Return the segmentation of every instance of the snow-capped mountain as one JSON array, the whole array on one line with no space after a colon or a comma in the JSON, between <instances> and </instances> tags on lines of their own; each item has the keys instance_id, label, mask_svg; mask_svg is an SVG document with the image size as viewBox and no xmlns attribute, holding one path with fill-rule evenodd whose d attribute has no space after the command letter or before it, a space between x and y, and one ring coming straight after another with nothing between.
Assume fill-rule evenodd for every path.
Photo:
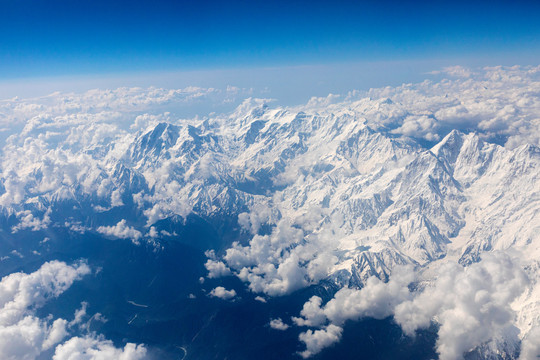
<instances>
[{"instance_id":1,"label":"snow-capped mountain","mask_svg":"<svg viewBox=\"0 0 540 360\"><path fill-rule=\"evenodd\" d=\"M159 247L160 238L175 235L162 227L163 221L184 221L193 215L219 228L219 222L230 221L230 241L215 246L206 263L210 278L235 275L253 292L268 297L280 296L324 281L339 289L368 289L375 277L391 284L394 269L416 268L418 287L436 281L436 273L451 261L465 268L479 263L484 253L510 252L519 258L519 267L527 273L529 282L518 289L524 294L513 303L520 339L526 339L540 327L540 262L540 148L509 133L507 146L495 143L494 137L478 128L471 131L450 129L449 122L413 133L406 130L408 124L448 117L450 109L466 109L467 97L453 92L454 100L439 94L465 85L457 82L432 96L413 109L404 95L411 89L387 91L386 97L353 99L337 102L314 101L300 108L283 108L258 99L247 99L234 113L184 121L154 115L141 126L113 126L102 120L89 121L67 116L34 116L20 133L8 137L2 153L0 187L3 232L33 231L62 226L70 231L150 242ZM527 99L502 106L508 115L510 106L533 109L523 116L528 117L538 105L537 92ZM90 110L92 117L111 117L110 112ZM337 323L327 314L326 336ZM305 312L303 325L317 326ZM308 347L305 357L316 353L303 338ZM526 83L538 91L537 81ZM490 350L483 339L481 351ZM501 96L498 88L490 96ZM457 102L457 97L464 96L461 106ZM479 81L466 86L477 88Z\"/></svg>"}]
</instances>

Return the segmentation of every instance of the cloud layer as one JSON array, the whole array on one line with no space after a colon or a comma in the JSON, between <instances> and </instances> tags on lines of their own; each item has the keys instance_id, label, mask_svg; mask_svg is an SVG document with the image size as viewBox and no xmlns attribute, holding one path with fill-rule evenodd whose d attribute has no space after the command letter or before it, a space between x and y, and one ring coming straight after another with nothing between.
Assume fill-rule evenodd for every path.
<instances>
[{"instance_id":1,"label":"cloud layer","mask_svg":"<svg viewBox=\"0 0 540 360\"><path fill-rule=\"evenodd\" d=\"M88 334L81 338L76 336L63 341L68 337L74 326L80 323L85 314L85 306L75 314L75 319L70 322L61 318L52 320L52 316L44 319L35 316L35 310L43 305L48 299L60 296L65 291L76 281L90 273L90 268L83 262L72 265L57 261L44 263L38 270L30 274L14 273L3 278L0 282L0 353L3 359L10 360L32 360L37 358L42 352L54 349L53 359L58 360L64 359L77 360L114 360L118 359L127 360L142 360L147 352L144 346L132 344L127 344L124 349L118 349L109 341L94 334Z\"/></svg>"}]
</instances>

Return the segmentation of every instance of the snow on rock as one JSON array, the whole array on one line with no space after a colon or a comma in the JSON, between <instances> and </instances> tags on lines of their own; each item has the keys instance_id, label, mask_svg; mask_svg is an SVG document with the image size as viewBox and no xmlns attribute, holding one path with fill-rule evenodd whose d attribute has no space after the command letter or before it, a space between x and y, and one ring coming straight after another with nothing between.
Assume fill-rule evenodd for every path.
<instances>
[{"instance_id":1,"label":"snow on rock","mask_svg":"<svg viewBox=\"0 0 540 360\"><path fill-rule=\"evenodd\" d=\"M6 139L0 158L0 212L10 223L9 231L38 231L49 226L63 226L138 240L159 237L159 232L147 230L160 220L195 215L207 220L227 218L236 220L247 241L224 244L223 255L206 263L212 277L233 274L245 282L252 291L276 297L327 279L343 288L360 289L374 276L387 282L396 266L412 266L424 274L434 273L442 261L454 261L466 267L478 262L484 252L515 251L530 279L529 288L515 305L519 329L529 352L539 347L527 336L540 326L538 301L540 244L540 126L539 67L496 67L466 74L455 79L375 89L330 101L313 99L306 105L286 108L269 106L267 100L248 99L232 113L188 120L163 111L168 105L213 95L217 90L192 88L182 90L142 89L95 90L79 95L54 94L47 98L0 103L4 125L19 129ZM312 332L313 348L318 348L330 337L337 340L342 332L330 327ZM95 214L114 214L122 211L122 219L111 215L109 223L95 224Z\"/></svg>"}]
</instances>

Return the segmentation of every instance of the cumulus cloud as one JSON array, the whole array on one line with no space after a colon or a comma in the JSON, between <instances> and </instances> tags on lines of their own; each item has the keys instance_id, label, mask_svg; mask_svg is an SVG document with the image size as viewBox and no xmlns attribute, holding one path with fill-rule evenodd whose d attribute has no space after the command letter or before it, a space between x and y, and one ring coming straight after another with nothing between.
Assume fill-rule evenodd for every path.
<instances>
[{"instance_id":1,"label":"cumulus cloud","mask_svg":"<svg viewBox=\"0 0 540 360\"><path fill-rule=\"evenodd\" d=\"M146 358L147 351L145 347L141 345L137 345L133 343L128 343L122 348L116 348L112 342L101 337L84 336L86 337L73 337L64 343L57 346L52 360L138 360Z\"/></svg>"},{"instance_id":2,"label":"cumulus cloud","mask_svg":"<svg viewBox=\"0 0 540 360\"><path fill-rule=\"evenodd\" d=\"M121 197L122 194L121 194L119 189L115 189L117 190L112 191L111 196L111 207L123 206L124 204Z\"/></svg>"},{"instance_id":3,"label":"cumulus cloud","mask_svg":"<svg viewBox=\"0 0 540 360\"><path fill-rule=\"evenodd\" d=\"M231 273L230 269L221 261L218 261L210 259L205 263L205 266L209 273L208 272L208 277L211 278L216 278L230 275Z\"/></svg>"},{"instance_id":4,"label":"cumulus cloud","mask_svg":"<svg viewBox=\"0 0 540 360\"><path fill-rule=\"evenodd\" d=\"M124 239L130 239L136 244L138 244L138 240L142 237L142 233L134 228L127 225L125 218L113 226L101 226L97 228L97 232L109 236Z\"/></svg>"},{"instance_id":5,"label":"cumulus cloud","mask_svg":"<svg viewBox=\"0 0 540 360\"><path fill-rule=\"evenodd\" d=\"M309 330L299 335L299 340L305 343L306 349L299 354L304 358L308 358L318 353L323 349L328 347L334 344L340 340L343 329L341 327L331 324L320 330Z\"/></svg>"},{"instance_id":6,"label":"cumulus cloud","mask_svg":"<svg viewBox=\"0 0 540 360\"><path fill-rule=\"evenodd\" d=\"M288 329L290 326L287 324L283 322L281 318L276 318L278 319L272 319L269 324L269 325L272 329L279 330L283 331Z\"/></svg>"},{"instance_id":7,"label":"cumulus cloud","mask_svg":"<svg viewBox=\"0 0 540 360\"><path fill-rule=\"evenodd\" d=\"M439 125L434 117L430 117L425 115L419 115L415 116L409 116L404 119L402 125L395 129L391 131L391 133L404 135L407 136L419 138L422 138L429 141L436 141L440 139L440 136L437 134Z\"/></svg>"},{"instance_id":8,"label":"cumulus cloud","mask_svg":"<svg viewBox=\"0 0 540 360\"><path fill-rule=\"evenodd\" d=\"M50 225L51 221L50 216L51 211L49 208L43 215L41 219L39 217L35 217L30 210L25 210L17 213L16 215L19 220L18 224L12 227L12 232L15 233L21 230L25 229L29 229L32 231L37 231L45 229Z\"/></svg>"},{"instance_id":9,"label":"cumulus cloud","mask_svg":"<svg viewBox=\"0 0 540 360\"><path fill-rule=\"evenodd\" d=\"M248 212L243 212L238 215L238 222L240 226L244 229L249 231L253 234L257 234L260 230L261 226L270 222L274 215L272 209L262 204L257 204Z\"/></svg>"},{"instance_id":10,"label":"cumulus cloud","mask_svg":"<svg viewBox=\"0 0 540 360\"><path fill-rule=\"evenodd\" d=\"M292 320L299 326L319 326L325 323L327 319L324 312L321 308L322 303L322 299L318 296L313 296L304 304L303 308L300 313L301 317L293 317Z\"/></svg>"},{"instance_id":11,"label":"cumulus cloud","mask_svg":"<svg viewBox=\"0 0 540 360\"><path fill-rule=\"evenodd\" d=\"M425 81L419 84L406 84L393 88L372 89L368 93L373 100L366 102L362 100L352 100L351 104L374 128L382 125L391 127L395 133L426 139L432 141L442 137L452 129L458 129L466 132L475 131L490 139L502 138L508 148L513 148L528 143L539 146L540 138L530 132L538 133L539 128L538 115L540 104L536 95L540 89L539 72L537 67L490 67L474 71L460 67L451 67L435 73L443 73L454 77L438 82ZM385 99L392 100L373 109L371 104Z\"/></svg>"},{"instance_id":12,"label":"cumulus cloud","mask_svg":"<svg viewBox=\"0 0 540 360\"><path fill-rule=\"evenodd\" d=\"M31 274L15 273L5 276L0 282L0 352L5 360L33 360L45 351L54 349L53 359L88 360L92 359L109 360L134 360L143 359L146 353L146 347L129 343L122 349L116 348L112 342L92 333L81 337L72 337L63 342L70 335L70 329L77 325L81 329L88 329L82 323L86 313L87 304L83 303L81 308L75 312L73 320L69 322L60 318L52 320L52 316L40 318L35 315L35 310L44 305L47 300L59 296L64 292L76 281L90 273L90 268L83 261L72 265L57 261L52 261L44 264L37 270Z\"/></svg>"},{"instance_id":13,"label":"cumulus cloud","mask_svg":"<svg viewBox=\"0 0 540 360\"><path fill-rule=\"evenodd\" d=\"M62 262L56 261L44 263L36 272L31 274L15 273L5 276L0 283L0 320L3 324L19 318L25 314L29 307L42 306L48 297L57 297L71 286L73 282L85 275L91 273L89 268L85 263L80 263L73 266L69 266Z\"/></svg>"},{"instance_id":14,"label":"cumulus cloud","mask_svg":"<svg viewBox=\"0 0 540 360\"><path fill-rule=\"evenodd\" d=\"M36 317L33 313L35 309L43 306L48 298L59 296L71 286L73 282L90 272L89 268L85 263L80 263L70 266L62 262L54 261L43 264L37 271L30 274L14 273L4 277L0 283L0 353L7 359L34 359L42 352L55 346L67 336L67 321L63 319L57 319L53 321Z\"/></svg>"},{"instance_id":15,"label":"cumulus cloud","mask_svg":"<svg viewBox=\"0 0 540 360\"><path fill-rule=\"evenodd\" d=\"M336 325L341 325L347 320L351 319L356 320L362 317L372 317L378 319L382 319L392 315L396 305L411 297L408 286L414 279L414 273L411 266L406 267L399 267L395 269L394 276L386 283L375 277L369 278L365 286L361 290L346 288L340 289L330 301L323 307L321 307L322 299L316 296L312 297L304 306L298 318L293 317L293 321L298 325L303 326L319 326L324 324L328 321Z\"/></svg>"},{"instance_id":16,"label":"cumulus cloud","mask_svg":"<svg viewBox=\"0 0 540 360\"><path fill-rule=\"evenodd\" d=\"M438 269L438 276L419 290L411 291L409 286L415 279L414 271L410 267L396 270L387 283L371 277L361 290L346 288L339 290L332 299L323 306L320 297L313 297L305 304L300 317L292 319L299 326L325 327L321 330L309 330L301 334L299 339L306 344L305 357L315 354L325 347L339 340L341 326L345 321L368 317L380 319L390 316L400 325L405 333L412 336L416 330L429 327L433 322L439 323L437 348L441 360L460 359L464 354L493 339L515 334L515 314L511 306L512 302L525 290L528 280L521 266L504 253L485 254L482 261L467 267L449 261ZM525 353L537 351L536 342L524 342L523 348ZM512 342L518 342L518 338L506 339ZM329 331L330 326L335 326L334 331Z\"/></svg>"},{"instance_id":17,"label":"cumulus cloud","mask_svg":"<svg viewBox=\"0 0 540 360\"><path fill-rule=\"evenodd\" d=\"M328 106L332 104L338 103L339 101L342 97L341 95L334 94L330 94L325 97L311 97L307 104L308 107L323 108Z\"/></svg>"},{"instance_id":18,"label":"cumulus cloud","mask_svg":"<svg viewBox=\"0 0 540 360\"><path fill-rule=\"evenodd\" d=\"M507 329L514 327L515 314L511 307L511 303L525 290L528 280L520 266L507 256L500 254L485 254L481 262L465 268L455 264L448 264L440 268L438 277L433 284L412 299L399 304L395 309L395 321L409 334L413 334L416 329L427 327L431 319L435 319L440 325L438 332L437 349L442 360L459 358L466 352L472 350L477 346L492 339L503 335Z\"/></svg>"},{"instance_id":19,"label":"cumulus cloud","mask_svg":"<svg viewBox=\"0 0 540 360\"><path fill-rule=\"evenodd\" d=\"M225 300L229 300L234 298L237 294L235 290L234 289L228 290L223 287L219 286L213 289L212 289L210 293L209 294L210 296L219 298Z\"/></svg>"},{"instance_id":20,"label":"cumulus cloud","mask_svg":"<svg viewBox=\"0 0 540 360\"><path fill-rule=\"evenodd\" d=\"M255 234L246 247L235 242L227 251L223 258L229 268L234 270L237 276L242 280L249 283L250 289L255 292L263 292L272 296L287 294L318 281L327 276L337 259L332 253L330 240L335 236L341 223L337 220L323 230L315 234L313 231L317 226L328 214L322 209L314 207L308 212L292 218L279 218L279 216L271 215L272 211L266 211L259 208L253 216L247 215L242 218L246 221L246 226L253 231L259 228L262 218L266 224L272 224L272 232L267 235ZM304 241L309 234L310 238L309 242Z\"/></svg>"}]
</instances>

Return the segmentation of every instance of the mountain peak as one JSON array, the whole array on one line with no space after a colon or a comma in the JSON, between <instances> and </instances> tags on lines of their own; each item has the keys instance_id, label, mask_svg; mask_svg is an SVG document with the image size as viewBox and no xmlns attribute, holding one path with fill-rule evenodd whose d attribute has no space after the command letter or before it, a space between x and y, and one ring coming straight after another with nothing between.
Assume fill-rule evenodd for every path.
<instances>
[{"instance_id":1,"label":"mountain peak","mask_svg":"<svg viewBox=\"0 0 540 360\"><path fill-rule=\"evenodd\" d=\"M149 157L157 157L161 155L163 151L174 146L180 135L180 128L172 124L164 122L161 122L152 129L135 140L130 152L130 156L133 161L137 162Z\"/></svg>"}]
</instances>

